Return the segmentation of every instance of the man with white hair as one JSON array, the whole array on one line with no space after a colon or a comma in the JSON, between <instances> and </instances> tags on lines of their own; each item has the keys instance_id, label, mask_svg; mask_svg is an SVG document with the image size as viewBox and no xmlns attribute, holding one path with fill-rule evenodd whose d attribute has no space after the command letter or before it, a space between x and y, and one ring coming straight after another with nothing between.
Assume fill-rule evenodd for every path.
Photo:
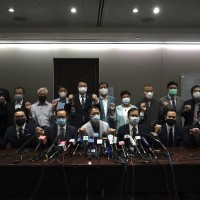
<instances>
[{"instance_id":1,"label":"man with white hair","mask_svg":"<svg viewBox=\"0 0 200 200\"><path fill-rule=\"evenodd\" d=\"M32 118L34 119L36 126L42 127L43 129L50 126L50 122L52 115L52 107L51 103L47 102L46 97L47 99L48 92L47 88L43 87L39 89L38 89L37 93L38 97L38 101L31 106L30 105L30 110L32 114Z\"/></svg>"}]
</instances>

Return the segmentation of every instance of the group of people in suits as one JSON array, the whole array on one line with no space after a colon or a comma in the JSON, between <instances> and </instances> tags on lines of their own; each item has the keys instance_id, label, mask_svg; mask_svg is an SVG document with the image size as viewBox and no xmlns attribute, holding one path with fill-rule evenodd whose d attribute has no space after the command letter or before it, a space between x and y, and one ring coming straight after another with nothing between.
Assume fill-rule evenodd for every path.
<instances>
[{"instance_id":1,"label":"group of people in suits","mask_svg":"<svg viewBox=\"0 0 200 200\"><path fill-rule=\"evenodd\" d=\"M159 100L154 98L154 91L152 85L145 85L143 91L144 97L135 104L131 104L131 95L129 91L125 90L120 92L121 100L121 104L116 106L116 98L108 94L109 85L105 82L99 83L99 95L88 93L88 85L86 80L80 80L78 84L78 95L67 94L67 88L63 86L58 87L59 98L55 99L51 103L47 101L48 92L47 88L41 88L37 90L38 101L33 104L25 100L25 91L23 87L16 87L14 90L14 100L12 103L9 93L6 89L0 89L0 147L5 147L9 146L17 148L28 138L35 135L35 137L30 144L31 147L35 147L40 143L46 147L50 146L58 135L63 135L62 137L67 141L71 138L77 139L80 135L87 134L92 138L96 132L101 137L103 133L110 134L116 134L119 140L123 140L124 135L128 134L132 136L146 134L152 134L160 139L166 147L177 146L199 146L200 142L200 113L199 109L200 105L200 85L196 85L191 88L192 99L184 102L182 98L177 96L178 86L176 82L172 81L167 84L167 95ZM41 135L47 136L42 138Z\"/></svg>"}]
</instances>

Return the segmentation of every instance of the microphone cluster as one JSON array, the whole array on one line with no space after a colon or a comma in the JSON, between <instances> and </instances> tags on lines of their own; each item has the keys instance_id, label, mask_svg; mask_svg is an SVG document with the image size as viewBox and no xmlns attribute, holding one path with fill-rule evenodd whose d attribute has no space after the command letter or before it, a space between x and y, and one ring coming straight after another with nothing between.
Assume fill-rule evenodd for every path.
<instances>
[{"instance_id":1,"label":"microphone cluster","mask_svg":"<svg viewBox=\"0 0 200 200\"><path fill-rule=\"evenodd\" d=\"M136 157L142 159L148 160L157 159L156 151L152 150L151 144L148 139L144 138L149 134L136 135L134 138L128 134L124 134L124 138L122 141L118 141L118 139L116 135L104 133L100 136L100 133L94 133L92 138L86 134L80 137L76 140L72 138L67 141L60 141L60 137L59 135L54 139L53 143L50 147L39 152L39 154L31 159L33 161L40 159L44 159L47 161L51 159L57 159L61 154L73 156L78 155L87 157L89 159L95 158L97 159L103 156L109 160L111 157L115 161L121 164L125 164L128 163L131 157ZM153 140L152 135L149 139Z\"/></svg>"}]
</instances>

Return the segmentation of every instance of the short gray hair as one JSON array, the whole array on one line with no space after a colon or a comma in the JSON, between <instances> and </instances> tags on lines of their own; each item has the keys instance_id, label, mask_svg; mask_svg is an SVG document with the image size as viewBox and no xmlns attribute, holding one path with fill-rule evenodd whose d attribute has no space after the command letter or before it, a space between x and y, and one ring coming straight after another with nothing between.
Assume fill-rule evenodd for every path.
<instances>
[{"instance_id":1,"label":"short gray hair","mask_svg":"<svg viewBox=\"0 0 200 200\"><path fill-rule=\"evenodd\" d=\"M46 87L42 87L38 89L37 94L41 93L39 92L45 90L47 95L48 93L48 89Z\"/></svg>"}]
</instances>

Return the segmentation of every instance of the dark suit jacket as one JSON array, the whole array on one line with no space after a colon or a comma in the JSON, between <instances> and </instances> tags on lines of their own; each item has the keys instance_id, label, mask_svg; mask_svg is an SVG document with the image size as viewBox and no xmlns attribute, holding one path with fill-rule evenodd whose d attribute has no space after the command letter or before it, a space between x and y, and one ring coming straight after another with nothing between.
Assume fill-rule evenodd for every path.
<instances>
[{"instance_id":1,"label":"dark suit jacket","mask_svg":"<svg viewBox=\"0 0 200 200\"><path fill-rule=\"evenodd\" d=\"M105 114L103 104L101 97L99 97L99 103L100 115L100 119L103 121L107 122L109 124L110 128L114 128L115 126L115 125L112 121L114 120L110 120L110 103L115 103L116 99L116 98L112 96L108 96L107 107L107 116L105 116Z\"/></svg>"},{"instance_id":2,"label":"dark suit jacket","mask_svg":"<svg viewBox=\"0 0 200 200\"><path fill-rule=\"evenodd\" d=\"M191 105L191 111L184 111L182 114L185 120L184 125L184 126L188 126L193 124L194 114L195 107L195 103L194 99L190 99L184 102L184 107L186 104Z\"/></svg>"},{"instance_id":3,"label":"dark suit jacket","mask_svg":"<svg viewBox=\"0 0 200 200\"><path fill-rule=\"evenodd\" d=\"M160 116L161 121L163 124L165 120L165 116L168 110L173 109L172 104L171 106L170 100L168 96L164 96L166 97L162 97L159 102L160 104L161 109ZM177 120L177 124L181 125L182 122L181 119L183 108L184 102L182 98L178 96L176 96L176 104ZM165 101L168 102L168 109L166 109L162 108L163 101L164 103Z\"/></svg>"},{"instance_id":4,"label":"dark suit jacket","mask_svg":"<svg viewBox=\"0 0 200 200\"><path fill-rule=\"evenodd\" d=\"M10 95L8 90L1 88L0 89L0 96L2 96L6 99L4 100L9 103L10 101L11 103L11 100Z\"/></svg>"},{"instance_id":5,"label":"dark suit jacket","mask_svg":"<svg viewBox=\"0 0 200 200\"><path fill-rule=\"evenodd\" d=\"M129 124L125 124L125 125L119 127L117 134L118 140L119 141L123 141L124 139L124 135L128 134L128 136L130 132L129 128ZM138 124L138 134L141 136L147 137L142 133L149 134L150 132L150 131L148 127L144 125Z\"/></svg>"},{"instance_id":6,"label":"dark suit jacket","mask_svg":"<svg viewBox=\"0 0 200 200\"><path fill-rule=\"evenodd\" d=\"M144 114L144 118L141 122L141 123L150 127L150 128L154 128L153 127L158 120L159 118L160 109L160 105L158 101L155 99L151 99L150 104L150 108L148 102L146 98L144 98L140 100L136 105L139 109L140 110L141 110L140 107L141 103L146 103L147 107L147 108Z\"/></svg>"},{"instance_id":7,"label":"dark suit jacket","mask_svg":"<svg viewBox=\"0 0 200 200\"><path fill-rule=\"evenodd\" d=\"M189 138L188 136L182 127L176 124L175 126L174 135L174 145L175 147L184 146L188 146ZM168 133L166 123L164 125L163 123L161 127L161 131L158 135L158 137L160 140L164 145L164 146L168 147Z\"/></svg>"},{"instance_id":8,"label":"dark suit jacket","mask_svg":"<svg viewBox=\"0 0 200 200\"><path fill-rule=\"evenodd\" d=\"M88 112L89 109L92 105L92 95L87 93L86 92L86 97L84 109L82 107L79 99L79 95L78 94L74 96L74 102L75 112L73 116L72 115L71 124L74 125L77 129L79 128L84 124L89 121Z\"/></svg>"},{"instance_id":9,"label":"dark suit jacket","mask_svg":"<svg viewBox=\"0 0 200 200\"><path fill-rule=\"evenodd\" d=\"M24 132L23 137L21 140L18 138L16 129L16 125L11 125L13 126L8 127L3 138L3 139L0 140L0 147L4 149L9 142L11 146L13 148L18 148L25 143L28 139L34 135L36 136L32 139L28 145L27 143L27 148L32 148L36 147L39 141L38 142L37 136L35 132L35 126L34 126L31 124L26 123Z\"/></svg>"},{"instance_id":10,"label":"dark suit jacket","mask_svg":"<svg viewBox=\"0 0 200 200\"><path fill-rule=\"evenodd\" d=\"M192 147L200 146L200 135L196 135L198 136L196 138L194 135L190 134L190 129L195 128L196 128L200 129L200 125L198 121L196 124L189 126L187 126L183 129L185 129L186 134L188 134L189 140L187 142L187 146Z\"/></svg>"},{"instance_id":11,"label":"dark suit jacket","mask_svg":"<svg viewBox=\"0 0 200 200\"><path fill-rule=\"evenodd\" d=\"M47 138L47 146L50 147L53 143L58 134L58 126L57 124L53 124L55 125L46 128L45 130L45 134ZM75 138L73 139L77 140L77 131L76 127L69 125L68 126L67 124L66 129L65 135L66 141L70 141L68 140Z\"/></svg>"}]
</instances>

